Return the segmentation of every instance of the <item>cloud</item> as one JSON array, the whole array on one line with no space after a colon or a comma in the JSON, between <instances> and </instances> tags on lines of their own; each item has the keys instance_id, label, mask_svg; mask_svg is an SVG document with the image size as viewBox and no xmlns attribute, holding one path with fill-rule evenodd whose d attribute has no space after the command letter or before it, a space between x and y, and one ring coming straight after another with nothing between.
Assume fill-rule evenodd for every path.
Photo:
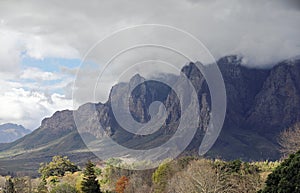
<instances>
[{"instance_id":1,"label":"cloud","mask_svg":"<svg viewBox=\"0 0 300 193\"><path fill-rule=\"evenodd\" d=\"M30 1L7 1L1 2L0 15L2 23L1 27L5 29L9 28L20 33L24 42L26 53L32 57L40 58L48 56L69 57L76 57L83 56L90 47L96 42L117 29L144 23L158 23L172 25L190 32L206 44L216 58L228 54L243 54L253 66L269 65L286 58L299 54L300 50L299 41L299 31L300 12L297 8L297 0L282 1L278 0L258 1L260 0L248 1L229 0L223 1L198 1L194 0L184 1L178 0L148 1L144 0L136 1L119 1L115 0L107 1L89 1L88 3L79 1L58 1L44 2L32 0Z\"/></svg>"},{"instance_id":2,"label":"cloud","mask_svg":"<svg viewBox=\"0 0 300 193\"><path fill-rule=\"evenodd\" d=\"M5 74L7 75L9 74L13 74L18 71L20 67L19 62L20 64L20 54L21 50L19 46L18 47L18 42L16 41L18 34L17 32L8 30L1 30L1 27L0 29L0 71L1 75Z\"/></svg>"},{"instance_id":3,"label":"cloud","mask_svg":"<svg viewBox=\"0 0 300 193\"><path fill-rule=\"evenodd\" d=\"M21 79L34 80L39 81L43 81L58 80L62 77L52 72L45 72L37 68L26 68L22 73L20 77Z\"/></svg>"},{"instance_id":4,"label":"cloud","mask_svg":"<svg viewBox=\"0 0 300 193\"><path fill-rule=\"evenodd\" d=\"M43 118L52 114L58 110L68 109L72 108L72 100L65 99L64 95L54 94L48 96L41 92L27 91L21 88L17 89L12 89L4 93L0 93L0 104L1 108L0 115L0 122L3 123L11 122L14 123L21 124L29 129L35 129L39 126L41 121Z\"/></svg>"},{"instance_id":5,"label":"cloud","mask_svg":"<svg viewBox=\"0 0 300 193\"><path fill-rule=\"evenodd\" d=\"M270 0L262 1L226 0L222 1L212 0L135 0L126 0L122 1L114 0L106 1L92 0L88 2L70 0L62 1L58 0L48 1L31 0L23 1L12 0L0 2L0 81L1 85L0 92L1 107L0 116L1 122L10 121L22 123L31 128L37 125L43 116L48 116L57 109L70 108L71 95L73 85L72 81L76 74L78 68L68 67L61 67L59 73L39 68L22 66L22 56L42 60L49 57L62 58L82 58L95 43L115 31L127 27L143 24L155 23L169 25L182 29L192 34L204 43L216 59L229 54L239 54L244 56L247 66L264 68L275 65L278 61L300 55L300 8L298 0ZM101 90L101 97L106 97L112 84L117 80L118 74L113 74L103 79ZM94 86L92 75L99 76L93 71L84 72L86 78L78 85L83 91L89 86ZM162 37L156 36L159 42L172 38L171 34ZM107 47L108 51L118 46L120 42L115 42ZM174 45L181 45L185 43L174 38ZM97 60L98 64L103 68L103 61ZM81 100L85 101L84 96L79 96ZM140 57L143 52L137 52ZM129 62L128 58L122 62ZM146 70L152 68L148 65ZM117 73L121 69L113 71ZM155 68L160 70L160 66Z\"/></svg>"},{"instance_id":6,"label":"cloud","mask_svg":"<svg viewBox=\"0 0 300 193\"><path fill-rule=\"evenodd\" d=\"M69 95L73 91L69 90L65 92L64 89L74 80L71 76L57 72L52 72L44 71L38 68L30 68L20 69L19 76L12 76L0 77L0 107L1 105L0 114L0 124L12 122L13 123L21 124L29 129L36 129L40 124L42 119L53 114L56 110L73 109L73 104L72 99Z\"/></svg>"}]
</instances>

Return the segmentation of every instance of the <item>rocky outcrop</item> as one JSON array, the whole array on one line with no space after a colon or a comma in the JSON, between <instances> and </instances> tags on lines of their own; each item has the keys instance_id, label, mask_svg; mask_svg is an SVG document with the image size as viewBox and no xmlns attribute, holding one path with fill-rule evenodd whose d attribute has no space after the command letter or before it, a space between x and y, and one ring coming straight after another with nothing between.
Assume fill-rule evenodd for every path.
<instances>
[{"instance_id":1,"label":"rocky outcrop","mask_svg":"<svg viewBox=\"0 0 300 193\"><path fill-rule=\"evenodd\" d=\"M248 113L247 122L250 126L250 129L256 130L258 132L263 135L265 135L272 139L279 132L283 129L287 128L294 124L300 120L300 60L287 60L280 63L271 70L270 74L264 83L262 88L260 92L256 95L254 103L251 109Z\"/></svg>"}]
</instances>

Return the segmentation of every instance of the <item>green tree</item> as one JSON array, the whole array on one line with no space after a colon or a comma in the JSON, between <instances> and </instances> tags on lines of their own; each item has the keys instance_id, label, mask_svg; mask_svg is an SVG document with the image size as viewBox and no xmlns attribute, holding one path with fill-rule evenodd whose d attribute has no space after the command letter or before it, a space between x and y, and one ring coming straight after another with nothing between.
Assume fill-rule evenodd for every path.
<instances>
[{"instance_id":1,"label":"green tree","mask_svg":"<svg viewBox=\"0 0 300 193\"><path fill-rule=\"evenodd\" d=\"M86 167L84 171L84 175L82 183L82 189L83 193L101 193L100 188L100 186L98 182L97 177L95 174L95 168L94 170L95 165L90 161L88 161L86 165Z\"/></svg>"},{"instance_id":2,"label":"green tree","mask_svg":"<svg viewBox=\"0 0 300 193\"><path fill-rule=\"evenodd\" d=\"M163 162L165 163L161 163L157 169L155 171L152 176L153 183L154 185L154 192L159 193L164 191L168 183L168 181L172 176L174 173L173 169L171 165L171 163L167 162Z\"/></svg>"},{"instance_id":3,"label":"green tree","mask_svg":"<svg viewBox=\"0 0 300 193\"><path fill-rule=\"evenodd\" d=\"M16 193L14 186L14 184L11 178L9 177L6 181L4 189L4 191L2 192L7 193Z\"/></svg>"},{"instance_id":4,"label":"green tree","mask_svg":"<svg viewBox=\"0 0 300 193\"><path fill-rule=\"evenodd\" d=\"M54 156L51 162L47 164L42 163L40 167L39 172L42 176L43 179L47 178L50 176L64 176L65 172L69 172L73 173L80 170L79 169L79 168L66 157L58 156Z\"/></svg>"},{"instance_id":5,"label":"green tree","mask_svg":"<svg viewBox=\"0 0 300 193\"><path fill-rule=\"evenodd\" d=\"M293 193L300 192L300 151L299 151L294 154L292 154L277 167L272 173L268 175L268 177L266 181L266 187L260 192L263 193L278 193L276 192L285 193Z\"/></svg>"},{"instance_id":6,"label":"green tree","mask_svg":"<svg viewBox=\"0 0 300 193\"><path fill-rule=\"evenodd\" d=\"M75 187L72 186L68 184L64 183L62 184L60 184L56 186L52 189L50 193L78 193L78 192Z\"/></svg>"}]
</instances>

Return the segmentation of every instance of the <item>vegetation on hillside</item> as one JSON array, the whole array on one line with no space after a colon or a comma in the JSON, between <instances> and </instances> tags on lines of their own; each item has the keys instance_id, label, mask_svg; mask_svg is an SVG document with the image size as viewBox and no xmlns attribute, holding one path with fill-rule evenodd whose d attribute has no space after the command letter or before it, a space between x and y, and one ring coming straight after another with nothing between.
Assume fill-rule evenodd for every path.
<instances>
[{"instance_id":1,"label":"vegetation on hillside","mask_svg":"<svg viewBox=\"0 0 300 193\"><path fill-rule=\"evenodd\" d=\"M34 192L39 193L74 193L88 193L92 192L119 193L130 193L134 192L153 193L157 192L161 193L200 192L256 192L264 187L264 179L261 175L266 172L271 173L280 162L254 162L248 163L237 160L228 162L220 160L212 160L189 157L183 157L173 161L164 162L156 169L141 171L126 170L114 167L110 164L106 164L101 167L95 166L92 162L88 162L82 171L76 171L80 168L66 158L57 157L51 162L46 164L42 164L40 169L41 173L41 177L37 179L32 179L25 177L6 178L0 185L1 187L13 189L17 193L30 193ZM70 167L64 167L64 169L55 167L57 162L63 161L78 169L69 171ZM50 176L48 170L52 171Z\"/></svg>"},{"instance_id":2,"label":"vegetation on hillside","mask_svg":"<svg viewBox=\"0 0 300 193\"><path fill-rule=\"evenodd\" d=\"M67 172L75 173L73 172L79 171L79 168L66 157L58 156L54 156L51 162L46 164L44 163L42 163L40 168L39 171L43 179L47 178L51 176L60 176L58 177L65 176L63 175Z\"/></svg>"},{"instance_id":3,"label":"vegetation on hillside","mask_svg":"<svg viewBox=\"0 0 300 193\"><path fill-rule=\"evenodd\" d=\"M275 193L280 192L287 193L300 192L300 151L290 155L290 156L282 162L278 161L272 162L268 161L258 162L245 162L238 160L228 161L218 160L214 160L192 157L182 157L172 161L165 161L156 169L140 171L128 170L123 169L112 166L111 162L118 162L121 167L122 164L120 160L113 159L104 164L96 166L93 162L88 161L82 170L66 157L55 156L50 163L41 164L40 170L41 178L33 179L26 177L0 177L0 193L103 193L133 193L137 192L150 193L206 193L210 192L221 193Z\"/></svg>"},{"instance_id":4,"label":"vegetation on hillside","mask_svg":"<svg viewBox=\"0 0 300 193\"><path fill-rule=\"evenodd\" d=\"M277 167L268 177L266 181L266 187L260 192L263 193L276 193L278 192L283 193L287 193L300 192L300 151L296 152L298 153L292 154Z\"/></svg>"}]
</instances>

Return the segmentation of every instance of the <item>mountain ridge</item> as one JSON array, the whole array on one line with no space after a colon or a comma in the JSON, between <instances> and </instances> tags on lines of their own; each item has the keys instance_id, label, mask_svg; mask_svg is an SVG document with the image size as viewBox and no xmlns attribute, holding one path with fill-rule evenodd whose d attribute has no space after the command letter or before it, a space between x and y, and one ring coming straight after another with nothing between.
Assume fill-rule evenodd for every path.
<instances>
[{"instance_id":1,"label":"mountain ridge","mask_svg":"<svg viewBox=\"0 0 300 193\"><path fill-rule=\"evenodd\" d=\"M234 55L221 58L217 62L224 78L227 95L227 111L225 121L220 135L213 147L206 156L215 158L253 160L278 159L280 155L278 150L277 137L279 132L300 120L300 74L300 60L286 60L281 62L269 69L254 69L243 66L239 57ZM110 104L112 97L122 97L122 95L110 96L108 102L95 104L95 108L101 125L105 132L121 145L132 148L152 148L165 142L173 135L178 125L180 114L178 99L171 90L160 84L146 81L133 91L130 103L130 111L136 121L145 122L149 121L149 106L151 102L160 99L164 104L168 113L168 117L162 128L149 137L132 135L120 127L115 119ZM45 157L49 159L52 155L61 154L73 157L78 162L83 161L78 159L78 155L86 155L95 158L86 148L77 131L73 116L74 111L64 110L55 113L50 117L43 120L41 126L31 134L9 144L0 145L0 163L7 163L7 158L12 156L16 163L28 157L39 160ZM190 79L198 94L200 110L200 121L199 128L194 138L183 154L196 154L209 119L210 103L210 96L209 89L203 76L192 62L182 68L182 72ZM94 104L89 103L81 106L76 112L89 112ZM115 85L114 88L119 87L121 93L129 87L132 82ZM99 123L91 123L93 128L99 128ZM7 166L3 171L9 171L11 167ZM174 83L180 86L180 80ZM31 167L36 167L37 163L33 163ZM90 117L91 120L98 117ZM32 140L36 143L31 144Z\"/></svg>"},{"instance_id":2,"label":"mountain ridge","mask_svg":"<svg viewBox=\"0 0 300 193\"><path fill-rule=\"evenodd\" d=\"M30 131L32 130L27 129L21 125L19 125L11 123L0 124L0 143L7 143L12 142L32 132Z\"/></svg>"}]
</instances>

